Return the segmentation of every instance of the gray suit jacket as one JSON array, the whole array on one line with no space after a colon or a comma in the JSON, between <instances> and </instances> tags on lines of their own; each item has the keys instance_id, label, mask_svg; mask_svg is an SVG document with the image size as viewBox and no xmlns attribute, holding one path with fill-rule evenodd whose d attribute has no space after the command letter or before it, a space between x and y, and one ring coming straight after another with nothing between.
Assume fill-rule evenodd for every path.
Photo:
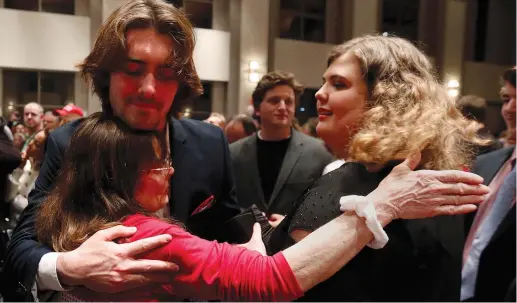
<instances>
[{"instance_id":1,"label":"gray suit jacket","mask_svg":"<svg viewBox=\"0 0 517 303\"><path fill-rule=\"evenodd\" d=\"M293 130L291 139L274 188L269 201L265 201L257 163L257 134L245 138L231 144L230 149L236 185L237 201L241 207L248 208L255 203L263 212L285 215L289 213L307 188L320 177L325 166L334 160L333 156L326 150L322 141Z\"/></svg>"}]
</instances>

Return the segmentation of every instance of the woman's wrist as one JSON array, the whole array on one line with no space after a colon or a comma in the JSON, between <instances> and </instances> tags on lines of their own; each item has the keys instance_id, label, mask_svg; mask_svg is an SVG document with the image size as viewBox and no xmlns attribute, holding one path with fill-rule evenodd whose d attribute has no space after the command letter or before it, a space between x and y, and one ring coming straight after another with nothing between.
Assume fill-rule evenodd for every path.
<instances>
[{"instance_id":1,"label":"woman's wrist","mask_svg":"<svg viewBox=\"0 0 517 303\"><path fill-rule=\"evenodd\" d=\"M366 197L373 205L376 211L377 219L384 228L387 225L392 221L398 218L396 214L397 212L393 205L388 202L381 197L381 198L376 197L375 191L366 196Z\"/></svg>"}]
</instances>

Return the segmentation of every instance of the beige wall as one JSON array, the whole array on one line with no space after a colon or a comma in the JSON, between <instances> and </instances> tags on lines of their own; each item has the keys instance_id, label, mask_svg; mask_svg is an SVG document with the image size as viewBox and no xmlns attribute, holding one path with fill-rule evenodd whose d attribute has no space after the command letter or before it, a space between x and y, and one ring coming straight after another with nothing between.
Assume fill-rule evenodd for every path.
<instances>
[{"instance_id":1,"label":"beige wall","mask_svg":"<svg viewBox=\"0 0 517 303\"><path fill-rule=\"evenodd\" d=\"M236 35L234 42L238 44L238 52L235 57L232 55L232 60L237 60L237 65L230 71L237 74L231 79L237 81L237 85L231 88L237 89L238 93L234 94L236 97L234 107L229 109L228 114L232 115L238 113L245 112L250 101L251 95L257 83L252 83L248 81L249 61L256 61L260 64L260 68L258 72L262 74L267 73L268 61L269 39L269 34L270 30L268 22L264 22L264 20L269 20L270 8L270 0L240 0L240 17L238 21L240 28L232 27L231 35Z\"/></svg>"},{"instance_id":2,"label":"beige wall","mask_svg":"<svg viewBox=\"0 0 517 303\"><path fill-rule=\"evenodd\" d=\"M443 66L442 71L442 76L445 83L451 79L455 79L462 83L462 70L465 40L465 36L467 11L467 3L462 1L446 0L445 9L445 16L444 20L445 24L445 28L443 36L443 45L441 57L442 58L441 65Z\"/></svg>"},{"instance_id":3,"label":"beige wall","mask_svg":"<svg viewBox=\"0 0 517 303\"><path fill-rule=\"evenodd\" d=\"M230 33L223 31L205 29L195 28L196 44L194 51L194 61L198 74L202 80L217 81L222 81L227 82L229 79L230 67Z\"/></svg>"},{"instance_id":4,"label":"beige wall","mask_svg":"<svg viewBox=\"0 0 517 303\"><path fill-rule=\"evenodd\" d=\"M90 45L88 38L90 34L90 20L86 17L24 11L8 9L0 9L0 40L3 44L0 48L0 67L6 67L20 69L29 69L63 71L76 71L75 65L81 61L88 53Z\"/></svg>"},{"instance_id":5,"label":"beige wall","mask_svg":"<svg viewBox=\"0 0 517 303\"><path fill-rule=\"evenodd\" d=\"M230 9L230 0L213 0L213 11L212 15L213 19L212 24L212 28L216 30L229 31L230 29L230 23L229 25L230 19L229 15Z\"/></svg>"},{"instance_id":6,"label":"beige wall","mask_svg":"<svg viewBox=\"0 0 517 303\"><path fill-rule=\"evenodd\" d=\"M493 100L491 101L499 100L500 80L503 73L509 67L491 64L475 62L465 62L463 73L463 88L462 92L464 95L471 94L480 96L488 100Z\"/></svg>"},{"instance_id":7,"label":"beige wall","mask_svg":"<svg viewBox=\"0 0 517 303\"><path fill-rule=\"evenodd\" d=\"M3 102L3 72L1 68L0 69L0 117L3 116L3 110L4 106ZM0 4L2 4L1 2ZM5 106L7 106L6 104Z\"/></svg>"},{"instance_id":8,"label":"beige wall","mask_svg":"<svg viewBox=\"0 0 517 303\"><path fill-rule=\"evenodd\" d=\"M211 108L212 112L225 113L226 111L227 92L226 89L227 86L225 82L212 82L211 85L212 92L211 101L212 106Z\"/></svg>"},{"instance_id":9,"label":"beige wall","mask_svg":"<svg viewBox=\"0 0 517 303\"><path fill-rule=\"evenodd\" d=\"M282 39L277 38L275 41L275 50L274 54L275 58L275 69L287 71L294 73L297 79L306 87L316 88L320 87L322 81L321 79L326 67L326 63L327 57L334 45Z\"/></svg>"},{"instance_id":10,"label":"beige wall","mask_svg":"<svg viewBox=\"0 0 517 303\"><path fill-rule=\"evenodd\" d=\"M353 11L352 20L352 36L354 37L366 34L371 34L375 33L379 31L379 18L380 0L353 0L352 11Z\"/></svg>"},{"instance_id":11,"label":"beige wall","mask_svg":"<svg viewBox=\"0 0 517 303\"><path fill-rule=\"evenodd\" d=\"M258 61L261 66L259 72L263 74L274 69L280 69L293 72L306 87L318 87L321 83L321 76L324 71L326 58L333 45L281 39L277 38L277 25L279 0L214 0L213 19L214 30L196 29L197 43L194 55L196 66L201 79L215 81L213 89L216 94L212 101L215 109L222 111L229 116L246 110L256 84L248 82L248 65L251 60ZM43 70L75 71L75 65L87 55L94 41L97 29L110 13L126 0L74 0L76 4L76 16L0 9L0 42L10 47L0 47L0 68L7 67ZM475 93L488 99L498 98L498 78L506 66L469 62L464 55L466 30L467 1L447 0L421 0L422 6L419 32L443 74L460 80L462 93ZM360 35L378 32L381 0L327 0L326 38L335 43ZM74 95L77 104L83 104L89 113L100 110L100 103L76 76ZM494 34L507 24L506 20L510 13L505 11L503 20L488 29ZM515 54L515 48L486 54L494 58ZM499 39L499 35L491 34L489 39ZM496 16L491 19L498 21Z\"/></svg>"}]
</instances>

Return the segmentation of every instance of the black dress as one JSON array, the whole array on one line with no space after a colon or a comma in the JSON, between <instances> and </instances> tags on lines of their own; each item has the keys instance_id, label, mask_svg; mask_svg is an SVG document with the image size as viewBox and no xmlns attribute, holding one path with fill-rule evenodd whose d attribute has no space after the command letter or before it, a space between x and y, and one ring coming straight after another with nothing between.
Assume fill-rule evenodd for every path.
<instances>
[{"instance_id":1,"label":"black dress","mask_svg":"<svg viewBox=\"0 0 517 303\"><path fill-rule=\"evenodd\" d=\"M389 237L389 242L383 249L376 250L366 247L343 268L330 278L307 292L299 301L459 301L461 280L461 262L464 237L463 220L462 216L443 216L433 218L414 220L394 220L385 229ZM293 245L294 241L290 238L289 233L297 229L307 230L311 232L340 215L339 204L340 197L348 195L366 195L373 191L387 174L391 171L391 166L377 173L368 172L362 164L349 162L332 172L321 177L307 190L293 213L287 217L274 231L269 242L269 252L273 253Z\"/></svg>"}]
</instances>

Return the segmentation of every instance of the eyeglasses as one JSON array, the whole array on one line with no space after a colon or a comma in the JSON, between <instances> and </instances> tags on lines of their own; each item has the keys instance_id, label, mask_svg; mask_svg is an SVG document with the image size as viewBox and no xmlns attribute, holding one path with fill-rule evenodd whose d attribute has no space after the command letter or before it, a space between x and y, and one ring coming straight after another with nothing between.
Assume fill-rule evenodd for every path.
<instances>
[{"instance_id":1,"label":"eyeglasses","mask_svg":"<svg viewBox=\"0 0 517 303\"><path fill-rule=\"evenodd\" d=\"M165 160L163 164L163 167L154 168L147 170L150 172L167 172L173 169L172 162L173 161L169 158L165 159Z\"/></svg>"}]
</instances>

